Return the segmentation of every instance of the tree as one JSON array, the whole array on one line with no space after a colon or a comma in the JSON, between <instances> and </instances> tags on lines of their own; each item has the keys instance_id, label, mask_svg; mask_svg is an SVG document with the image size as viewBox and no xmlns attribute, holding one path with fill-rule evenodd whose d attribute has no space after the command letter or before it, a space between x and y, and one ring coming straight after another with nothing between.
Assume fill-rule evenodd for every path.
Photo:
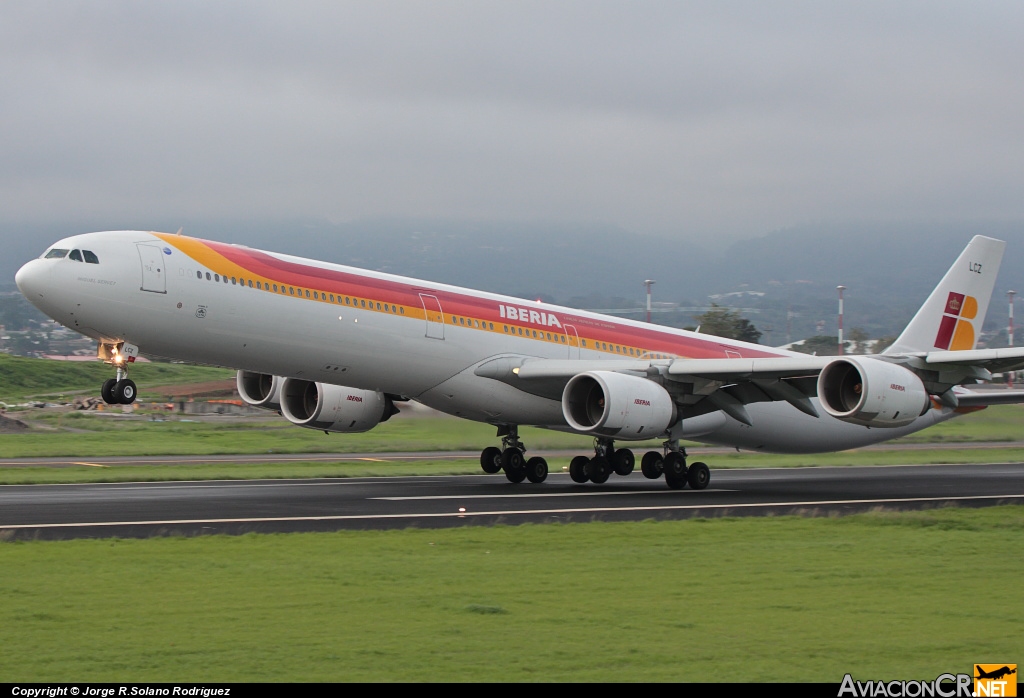
<instances>
[{"instance_id":1,"label":"tree","mask_svg":"<svg viewBox=\"0 0 1024 698\"><path fill-rule=\"evenodd\" d=\"M838 354L838 336L825 336L819 335L805 339L802 344L797 344L792 347L794 351L821 356L830 356ZM849 343L844 342L844 346Z\"/></svg>"},{"instance_id":2,"label":"tree","mask_svg":"<svg viewBox=\"0 0 1024 698\"><path fill-rule=\"evenodd\" d=\"M748 320L735 311L713 303L710 310L700 315L695 316L701 333L722 337L740 340L757 344L763 334Z\"/></svg>"}]
</instances>

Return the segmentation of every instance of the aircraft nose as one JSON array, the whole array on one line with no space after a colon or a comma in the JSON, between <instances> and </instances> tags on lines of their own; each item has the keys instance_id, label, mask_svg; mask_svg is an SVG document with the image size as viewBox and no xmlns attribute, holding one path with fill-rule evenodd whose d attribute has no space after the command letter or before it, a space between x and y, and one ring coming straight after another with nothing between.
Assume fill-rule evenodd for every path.
<instances>
[{"instance_id":1,"label":"aircraft nose","mask_svg":"<svg viewBox=\"0 0 1024 698\"><path fill-rule=\"evenodd\" d=\"M15 281L18 288L25 297L31 300L37 298L42 297L46 279L50 270L48 266L41 260L36 259L29 262L22 266L17 272L15 276Z\"/></svg>"}]
</instances>

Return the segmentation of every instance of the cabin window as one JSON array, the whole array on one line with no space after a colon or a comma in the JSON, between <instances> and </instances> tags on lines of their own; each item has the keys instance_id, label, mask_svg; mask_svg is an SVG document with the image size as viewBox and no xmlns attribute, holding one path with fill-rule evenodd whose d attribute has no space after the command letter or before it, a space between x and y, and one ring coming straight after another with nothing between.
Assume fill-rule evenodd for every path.
<instances>
[{"instance_id":1,"label":"cabin window","mask_svg":"<svg viewBox=\"0 0 1024 698\"><path fill-rule=\"evenodd\" d=\"M232 285L237 285L237 281L236 277L231 277L231 281Z\"/></svg>"},{"instance_id":2,"label":"cabin window","mask_svg":"<svg viewBox=\"0 0 1024 698\"><path fill-rule=\"evenodd\" d=\"M361 305L361 307L365 308L366 307L366 303L365 299L364 299L360 301Z\"/></svg>"},{"instance_id":3,"label":"cabin window","mask_svg":"<svg viewBox=\"0 0 1024 698\"><path fill-rule=\"evenodd\" d=\"M220 281L220 277L218 273L215 273L214 275L214 279L217 283L218 282Z\"/></svg>"},{"instance_id":4,"label":"cabin window","mask_svg":"<svg viewBox=\"0 0 1024 698\"><path fill-rule=\"evenodd\" d=\"M318 292L314 291L313 294L313 298L319 300Z\"/></svg>"},{"instance_id":5,"label":"cabin window","mask_svg":"<svg viewBox=\"0 0 1024 698\"><path fill-rule=\"evenodd\" d=\"M404 314L404 307L403 307L399 309L400 314Z\"/></svg>"},{"instance_id":6,"label":"cabin window","mask_svg":"<svg viewBox=\"0 0 1024 698\"><path fill-rule=\"evenodd\" d=\"M83 256L86 263L99 264L98 258L93 252L86 250L82 250Z\"/></svg>"},{"instance_id":7,"label":"cabin window","mask_svg":"<svg viewBox=\"0 0 1024 698\"><path fill-rule=\"evenodd\" d=\"M250 289L251 288L253 287L253 283L251 279L247 281L247 284ZM257 288L259 288L259 282L257 282Z\"/></svg>"},{"instance_id":8,"label":"cabin window","mask_svg":"<svg viewBox=\"0 0 1024 698\"><path fill-rule=\"evenodd\" d=\"M228 282L228 278L226 275L222 277L224 283L227 284Z\"/></svg>"},{"instance_id":9,"label":"cabin window","mask_svg":"<svg viewBox=\"0 0 1024 698\"><path fill-rule=\"evenodd\" d=\"M331 303L334 303L335 301L335 296L334 298L333 294L329 294L329 298Z\"/></svg>"},{"instance_id":10,"label":"cabin window","mask_svg":"<svg viewBox=\"0 0 1024 698\"><path fill-rule=\"evenodd\" d=\"M44 258L48 259L55 258L63 258L68 255L69 249L61 249L55 248L50 250L45 254Z\"/></svg>"},{"instance_id":11,"label":"cabin window","mask_svg":"<svg viewBox=\"0 0 1024 698\"><path fill-rule=\"evenodd\" d=\"M566 338L563 334L560 338L562 343L566 343Z\"/></svg>"},{"instance_id":12,"label":"cabin window","mask_svg":"<svg viewBox=\"0 0 1024 698\"><path fill-rule=\"evenodd\" d=\"M290 295L294 295L294 287L289 287L289 293Z\"/></svg>"},{"instance_id":13,"label":"cabin window","mask_svg":"<svg viewBox=\"0 0 1024 698\"><path fill-rule=\"evenodd\" d=\"M256 283L256 287L258 290L262 290L262 285L261 281L257 281Z\"/></svg>"},{"instance_id":14,"label":"cabin window","mask_svg":"<svg viewBox=\"0 0 1024 698\"><path fill-rule=\"evenodd\" d=\"M350 299L349 297L345 297L345 303L346 305L350 305Z\"/></svg>"},{"instance_id":15,"label":"cabin window","mask_svg":"<svg viewBox=\"0 0 1024 698\"><path fill-rule=\"evenodd\" d=\"M72 250L69 256L70 259L81 262L83 261L81 254L79 250L75 249L76 250Z\"/></svg>"},{"instance_id":16,"label":"cabin window","mask_svg":"<svg viewBox=\"0 0 1024 698\"><path fill-rule=\"evenodd\" d=\"M202 273L201 271L197 271L197 279L202 279Z\"/></svg>"}]
</instances>

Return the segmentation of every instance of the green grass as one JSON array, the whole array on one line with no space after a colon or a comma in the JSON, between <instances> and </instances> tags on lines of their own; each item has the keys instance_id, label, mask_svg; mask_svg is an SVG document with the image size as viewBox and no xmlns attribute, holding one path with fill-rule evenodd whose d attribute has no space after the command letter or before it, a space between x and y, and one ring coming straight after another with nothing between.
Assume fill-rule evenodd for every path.
<instances>
[{"instance_id":1,"label":"green grass","mask_svg":"<svg viewBox=\"0 0 1024 698\"><path fill-rule=\"evenodd\" d=\"M839 681L847 671L859 679L931 679L943 672L967 672L976 661L1016 661L1021 649L1018 616L1024 560L1017 552L1024 529L1024 507L1001 507L855 516L835 519L763 518L384 531L0 544L0 627L5 628L0 674L7 681L448 681Z\"/></svg>"},{"instance_id":2,"label":"green grass","mask_svg":"<svg viewBox=\"0 0 1024 698\"><path fill-rule=\"evenodd\" d=\"M58 395L62 393L68 395L83 392L98 396L100 386L107 379L115 376L111 367L99 362L75 362L18 357L0 353L0 401L9 402L22 400L28 396ZM141 386L149 387L228 379L234 377L235 372L227 369L167 363L134 363L131 368L131 378Z\"/></svg>"},{"instance_id":3,"label":"green grass","mask_svg":"<svg viewBox=\"0 0 1024 698\"><path fill-rule=\"evenodd\" d=\"M174 454L189 455L276 453L352 453L363 452L479 450L487 445L499 443L493 426L446 417L395 418L363 434L325 434L320 431L294 427L282 417L261 418L251 421L183 421L176 417L169 421L153 422L144 417L127 419L118 415L89 412L73 412L39 418L29 413L15 413L10 415L45 428L10 434L0 434L0 455L11 458L55 456L103 457ZM589 448L593 441L589 437L524 427L520 435L530 449Z\"/></svg>"}]
</instances>

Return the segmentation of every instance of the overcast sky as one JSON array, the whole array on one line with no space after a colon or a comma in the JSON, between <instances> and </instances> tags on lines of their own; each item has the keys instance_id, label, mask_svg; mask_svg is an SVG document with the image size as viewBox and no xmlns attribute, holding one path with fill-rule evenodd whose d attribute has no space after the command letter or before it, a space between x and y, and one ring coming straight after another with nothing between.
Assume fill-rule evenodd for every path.
<instances>
[{"instance_id":1,"label":"overcast sky","mask_svg":"<svg viewBox=\"0 0 1024 698\"><path fill-rule=\"evenodd\" d=\"M53 2L6 0L0 6L0 222L104 221L305 216L341 221L378 216L591 222L617 225L631 231L703 241L736 239L821 220L1024 220L1024 3L1014 2L600 2L596 1L338 2Z\"/></svg>"}]
</instances>

